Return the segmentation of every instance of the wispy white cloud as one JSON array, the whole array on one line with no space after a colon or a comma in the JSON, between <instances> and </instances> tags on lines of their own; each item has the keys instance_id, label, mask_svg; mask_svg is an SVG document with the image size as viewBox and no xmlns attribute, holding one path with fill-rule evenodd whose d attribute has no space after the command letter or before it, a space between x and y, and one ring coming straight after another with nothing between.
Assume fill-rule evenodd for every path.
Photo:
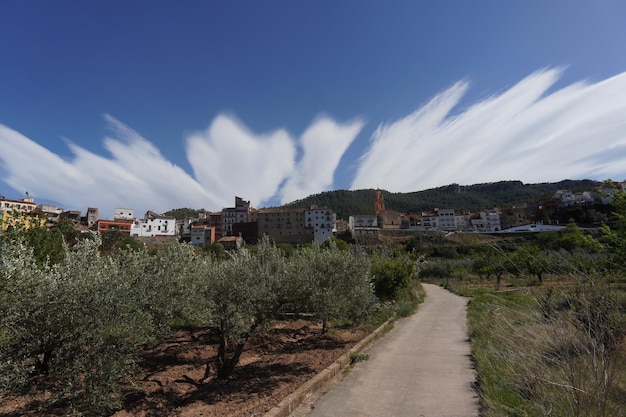
<instances>
[{"instance_id":1,"label":"wispy white cloud","mask_svg":"<svg viewBox=\"0 0 626 417\"><path fill-rule=\"evenodd\" d=\"M310 194L324 191L332 187L334 174L342 156L361 130L364 123L359 119L341 125L328 117L320 117L313 121L297 141L283 129L261 135L254 134L232 116L219 115L205 132L194 132L187 139L187 157L192 167L195 177L205 188L214 191L222 205L232 205L233 193L251 200L256 205L278 197L282 204L305 197ZM302 155L297 159L298 149Z\"/></svg>"},{"instance_id":2,"label":"wispy white cloud","mask_svg":"<svg viewBox=\"0 0 626 417\"><path fill-rule=\"evenodd\" d=\"M133 208L139 216L146 210L164 211L178 207L190 207L217 210L233 204L235 194L250 200L257 206L281 195L292 199L302 198L310 193L323 191L332 186L332 179L339 160L362 127L362 122L350 122L344 125L325 117L313 122L297 142L284 129L260 135L254 134L232 116L218 115L206 131L193 133L187 137L187 157L193 171L193 176L166 159L154 145L135 131L111 116L105 114L105 120L112 134L103 140L104 149L111 155L106 157L91 152L71 141L65 140L74 157L67 161L32 140L6 126L0 125L0 140L3 144L0 163L7 175L4 181L17 191L28 190L31 196L53 200L64 204L66 209L83 209L89 206L99 207L102 217L111 217L115 207ZM298 146L302 146L302 157L296 158Z\"/></svg>"},{"instance_id":3,"label":"wispy white cloud","mask_svg":"<svg viewBox=\"0 0 626 417\"><path fill-rule=\"evenodd\" d=\"M352 185L353 189L378 187L397 192L409 192L452 183L468 184L513 179L529 182L555 181L567 178L625 179L626 171L623 160L615 155L624 155L626 134L626 72L598 83L579 82L553 92L549 92L561 75L560 69L547 69L530 75L506 91L473 104L456 115L452 114L469 87L467 83L458 83L437 96L424 106L401 120L380 126L372 137L370 147L361 160Z\"/></svg>"},{"instance_id":4,"label":"wispy white cloud","mask_svg":"<svg viewBox=\"0 0 626 417\"><path fill-rule=\"evenodd\" d=\"M0 138L7 144L0 157L9 176L5 181L16 190L28 190L32 196L53 200L64 204L66 209L83 209L89 206L99 207L102 218L111 217L115 207L133 208L140 210L167 210L175 202L199 207L213 198L203 187L180 168L167 161L152 144L135 132L110 116L104 116L115 134L115 138L106 138L103 144L113 157L107 158L90 152L70 141L65 141L75 157L67 161L10 128L0 125Z\"/></svg>"},{"instance_id":5,"label":"wispy white cloud","mask_svg":"<svg viewBox=\"0 0 626 417\"><path fill-rule=\"evenodd\" d=\"M548 69L534 73L502 92L459 110L459 104L470 87L467 82L458 82L406 117L378 127L372 136L369 148L357 163L358 168L352 184L354 189L379 187L392 191L407 192L454 183L468 184L513 179L529 182L555 181L567 178L625 179L626 173L626 72L597 83L579 82L554 90L562 71L558 69ZM58 201L67 209L83 209L88 206L99 207L103 217L110 217L116 207L133 208L139 216L146 210L164 211L178 207L206 208L213 211L232 204L235 194L248 199L257 206L279 201L284 203L332 188L335 173L347 150L362 130L365 122L359 118L341 124L326 116L318 117L296 138L283 128L260 134L253 132L231 115L221 114L216 117L206 130L190 133L185 142L187 159L192 169L191 174L165 158L153 143L111 116L106 115L105 120L111 134L102 141L107 156L90 152L71 140L65 140L73 157L63 158L7 126L0 125L0 163L6 183L20 193L27 190L37 198Z\"/></svg>"},{"instance_id":6,"label":"wispy white cloud","mask_svg":"<svg viewBox=\"0 0 626 417\"><path fill-rule=\"evenodd\" d=\"M218 115L206 131L192 133L187 139L187 158L193 170L194 176L204 188L214 193L220 206L232 206L235 195L249 199L256 205L268 200L275 194L281 184L294 170L296 148L293 138L283 129L261 135L254 134L231 115Z\"/></svg>"},{"instance_id":7,"label":"wispy white cloud","mask_svg":"<svg viewBox=\"0 0 626 417\"><path fill-rule=\"evenodd\" d=\"M287 203L309 195L329 189L333 184L334 174L344 153L362 129L364 125L364 120L356 119L344 125L339 124L327 117L320 117L304 132L300 139L303 155L292 174L281 189L280 194L281 203Z\"/></svg>"}]
</instances>

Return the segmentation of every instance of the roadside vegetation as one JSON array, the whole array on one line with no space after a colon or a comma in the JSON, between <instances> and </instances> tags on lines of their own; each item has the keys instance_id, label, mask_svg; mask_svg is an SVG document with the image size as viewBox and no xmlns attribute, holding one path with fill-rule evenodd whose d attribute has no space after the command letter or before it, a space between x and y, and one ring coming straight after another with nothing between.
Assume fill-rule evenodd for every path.
<instances>
[{"instance_id":1,"label":"roadside vegetation","mask_svg":"<svg viewBox=\"0 0 626 417\"><path fill-rule=\"evenodd\" d=\"M334 240L323 245L286 248L264 240L246 249L230 252L216 247L203 251L186 244L176 244L163 248L149 250L127 236L74 233L71 228L12 231L0 235L0 401L17 395L30 395L38 399L32 404L43 413L50 407L65 409L68 415L109 415L123 404L121 384L131 384L139 369L141 353L160 344L178 328L192 328L205 332L207 341L218 340L217 354L204 365L204 376L196 383L201 384L209 379L229 380L249 339L263 334L275 320L299 316L323 323L322 332L328 332L334 325L374 327L400 310L414 309L419 299L419 286L413 260L403 252L365 251Z\"/></svg>"},{"instance_id":2,"label":"roadside vegetation","mask_svg":"<svg viewBox=\"0 0 626 417\"><path fill-rule=\"evenodd\" d=\"M482 416L626 416L626 196L618 194L610 218L611 228L603 226L593 235L570 222L563 231L529 235L491 236L487 235L423 233L406 242L390 243L376 247L359 247L334 238L321 245L292 246L265 241L238 251L228 251L216 244L201 250L185 244L149 249L126 235L78 233L66 224L44 229L16 230L0 234L0 401L13 396L32 395L39 410L64 408L68 415L108 415L122 405L121 384L131 385L139 370L141 353L160 344L178 329L195 329L207 343L217 340L216 355L203 363L203 376L193 384L232 379L247 342L267 331L274 321L299 316L322 323L320 336L333 330L333 326L365 326L372 329L391 318L413 314L424 296L420 281L437 283L455 292L471 297L468 319L477 372Z\"/></svg>"},{"instance_id":3,"label":"roadside vegetation","mask_svg":"<svg viewBox=\"0 0 626 417\"><path fill-rule=\"evenodd\" d=\"M481 400L481 415L487 417L526 416L626 416L626 197L620 193L614 203L614 228L603 227L596 236L588 235L571 222L563 231L542 233L533 238L524 236L453 245L443 241L433 245L421 245L421 252L427 254L420 273L423 280L438 283L460 294L472 297L468 309L468 322L478 377L477 389Z\"/></svg>"}]
</instances>

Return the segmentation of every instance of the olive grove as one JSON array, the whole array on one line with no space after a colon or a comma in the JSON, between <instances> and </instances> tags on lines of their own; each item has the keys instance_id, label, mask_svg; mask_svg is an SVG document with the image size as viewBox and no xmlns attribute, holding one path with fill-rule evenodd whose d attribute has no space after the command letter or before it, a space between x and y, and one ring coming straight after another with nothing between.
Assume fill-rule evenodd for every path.
<instances>
[{"instance_id":1,"label":"olive grove","mask_svg":"<svg viewBox=\"0 0 626 417\"><path fill-rule=\"evenodd\" d=\"M100 238L96 235L60 246L61 253L43 260L20 234L0 235L0 399L10 395L50 393L41 405L42 409L54 405L90 415L105 415L121 406L120 382L132 382L141 352L161 342L178 326L201 328L219 339L217 356L208 362L201 383L211 376L220 379L230 378L249 337L263 331L271 320L285 313L307 313L323 321L326 330L330 320L357 321L367 316L376 304L368 259L330 245L324 248L316 246L300 250L290 257L266 239L250 250L242 249L217 258L186 244L176 244L151 252L140 245L132 245L104 254Z\"/></svg>"}]
</instances>

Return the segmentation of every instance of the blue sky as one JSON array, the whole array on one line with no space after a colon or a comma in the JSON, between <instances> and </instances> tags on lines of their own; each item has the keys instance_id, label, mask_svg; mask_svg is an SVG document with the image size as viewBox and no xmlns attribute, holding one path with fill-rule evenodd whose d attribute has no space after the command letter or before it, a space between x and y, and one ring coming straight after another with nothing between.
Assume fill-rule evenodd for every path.
<instances>
[{"instance_id":1,"label":"blue sky","mask_svg":"<svg viewBox=\"0 0 626 417\"><path fill-rule=\"evenodd\" d=\"M26 191L38 201L51 201L67 209L100 208L100 217L112 217L114 207L133 208L137 214L186 206L214 210L233 205L235 194L250 200L255 207L279 204L331 189L381 188L396 192L411 192L453 183L468 184L513 179L531 183L574 178L626 180L626 4L622 1L535 0L525 1L262 1L19 1L0 2L0 195L21 199Z\"/></svg>"}]
</instances>

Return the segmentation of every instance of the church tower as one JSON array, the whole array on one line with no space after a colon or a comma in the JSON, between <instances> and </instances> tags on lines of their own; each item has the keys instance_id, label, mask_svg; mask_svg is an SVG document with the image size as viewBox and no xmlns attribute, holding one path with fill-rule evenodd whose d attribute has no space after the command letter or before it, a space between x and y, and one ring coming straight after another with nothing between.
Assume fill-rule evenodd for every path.
<instances>
[{"instance_id":1,"label":"church tower","mask_svg":"<svg viewBox=\"0 0 626 417\"><path fill-rule=\"evenodd\" d=\"M375 210L375 214L378 215L384 213L385 211L384 199L382 193L378 188L376 191Z\"/></svg>"}]
</instances>

